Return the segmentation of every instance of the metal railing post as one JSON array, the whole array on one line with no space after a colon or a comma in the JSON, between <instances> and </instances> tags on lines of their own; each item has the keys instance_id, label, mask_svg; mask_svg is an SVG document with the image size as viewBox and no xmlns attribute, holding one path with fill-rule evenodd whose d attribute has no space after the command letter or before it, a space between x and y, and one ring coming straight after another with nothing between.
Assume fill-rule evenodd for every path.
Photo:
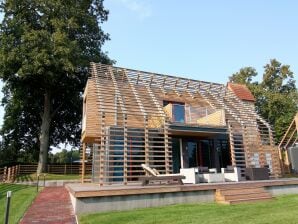
<instances>
[{"instance_id":1,"label":"metal railing post","mask_svg":"<svg viewBox=\"0 0 298 224\"><path fill-rule=\"evenodd\" d=\"M43 178L44 176L43 183L44 188L45 186L45 180L46 174L44 174Z\"/></svg>"},{"instance_id":2,"label":"metal railing post","mask_svg":"<svg viewBox=\"0 0 298 224\"><path fill-rule=\"evenodd\" d=\"M38 193L39 185L39 177L40 175L38 173L37 178L37 183L36 188L37 186L37 191Z\"/></svg>"},{"instance_id":3,"label":"metal railing post","mask_svg":"<svg viewBox=\"0 0 298 224\"><path fill-rule=\"evenodd\" d=\"M9 191L7 193L6 205L5 216L5 222L3 223L8 224L9 220L9 215L10 205L11 195L12 193L13 192Z\"/></svg>"}]
</instances>

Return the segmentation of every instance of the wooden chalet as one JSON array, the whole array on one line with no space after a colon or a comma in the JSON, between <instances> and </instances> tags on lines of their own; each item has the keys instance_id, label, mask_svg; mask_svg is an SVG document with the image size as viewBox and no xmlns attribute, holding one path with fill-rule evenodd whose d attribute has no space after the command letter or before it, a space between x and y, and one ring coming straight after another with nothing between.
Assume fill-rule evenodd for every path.
<instances>
[{"instance_id":1,"label":"wooden chalet","mask_svg":"<svg viewBox=\"0 0 298 224\"><path fill-rule=\"evenodd\" d=\"M243 170L247 167L261 167L268 166L272 175L277 176L281 174L278 149L274 142L272 129L268 123L256 113L254 104L255 99L246 86L232 83L226 85L129 69L100 64L91 63L91 76L88 80L84 94L82 129L82 161L92 161L92 182L103 184L108 183L126 183L137 180L145 174L140 164L146 164L163 174L178 173L180 168L197 167L201 166L219 169L231 165L239 167ZM85 170L85 163L82 163L82 181L86 181Z\"/></svg>"}]
</instances>

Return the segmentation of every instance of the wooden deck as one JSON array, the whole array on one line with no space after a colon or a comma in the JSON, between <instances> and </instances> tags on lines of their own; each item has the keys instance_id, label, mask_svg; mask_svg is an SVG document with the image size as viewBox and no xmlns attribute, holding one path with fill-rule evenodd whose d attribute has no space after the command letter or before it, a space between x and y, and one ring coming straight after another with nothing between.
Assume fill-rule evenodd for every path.
<instances>
[{"instance_id":1,"label":"wooden deck","mask_svg":"<svg viewBox=\"0 0 298 224\"><path fill-rule=\"evenodd\" d=\"M166 193L198 191L204 191L221 189L230 188L234 188L261 187L284 186L298 185L298 178L289 178L287 179L279 179L259 181L246 181L238 182L212 183L189 184L181 185L157 185L141 186L141 183L137 183L125 185L115 185L101 186L98 184L71 184L67 185L67 188L72 195L76 198L95 197L119 196L134 195L147 194Z\"/></svg>"}]
</instances>

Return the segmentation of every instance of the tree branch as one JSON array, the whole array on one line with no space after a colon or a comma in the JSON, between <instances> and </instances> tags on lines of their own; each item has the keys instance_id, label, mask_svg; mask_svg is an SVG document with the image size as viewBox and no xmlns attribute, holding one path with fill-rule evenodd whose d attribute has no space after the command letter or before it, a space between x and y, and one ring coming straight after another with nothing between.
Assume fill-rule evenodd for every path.
<instances>
[{"instance_id":1,"label":"tree branch","mask_svg":"<svg viewBox=\"0 0 298 224\"><path fill-rule=\"evenodd\" d=\"M50 116L51 118L52 119L56 114L59 110L60 108L61 110L61 106L62 107L64 103L62 103L57 107L56 108Z\"/></svg>"}]
</instances>

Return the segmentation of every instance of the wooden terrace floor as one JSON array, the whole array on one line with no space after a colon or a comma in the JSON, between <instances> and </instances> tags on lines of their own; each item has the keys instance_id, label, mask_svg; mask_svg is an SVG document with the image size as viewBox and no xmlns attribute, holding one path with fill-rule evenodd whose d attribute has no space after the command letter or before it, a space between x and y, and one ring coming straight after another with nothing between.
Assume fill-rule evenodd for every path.
<instances>
[{"instance_id":1,"label":"wooden terrace floor","mask_svg":"<svg viewBox=\"0 0 298 224\"><path fill-rule=\"evenodd\" d=\"M192 191L200 191L213 190L225 188L234 188L261 187L280 186L291 185L298 185L298 178L283 178L281 179L253 181L229 182L219 183L202 183L196 184L174 185L160 185L158 184L145 186L141 186L141 183L133 183L126 185L113 185L101 186L98 184L89 183L79 184L69 184L65 186L71 194L76 198L93 197L117 196L124 195L152 194L157 193L183 192Z\"/></svg>"}]
</instances>

